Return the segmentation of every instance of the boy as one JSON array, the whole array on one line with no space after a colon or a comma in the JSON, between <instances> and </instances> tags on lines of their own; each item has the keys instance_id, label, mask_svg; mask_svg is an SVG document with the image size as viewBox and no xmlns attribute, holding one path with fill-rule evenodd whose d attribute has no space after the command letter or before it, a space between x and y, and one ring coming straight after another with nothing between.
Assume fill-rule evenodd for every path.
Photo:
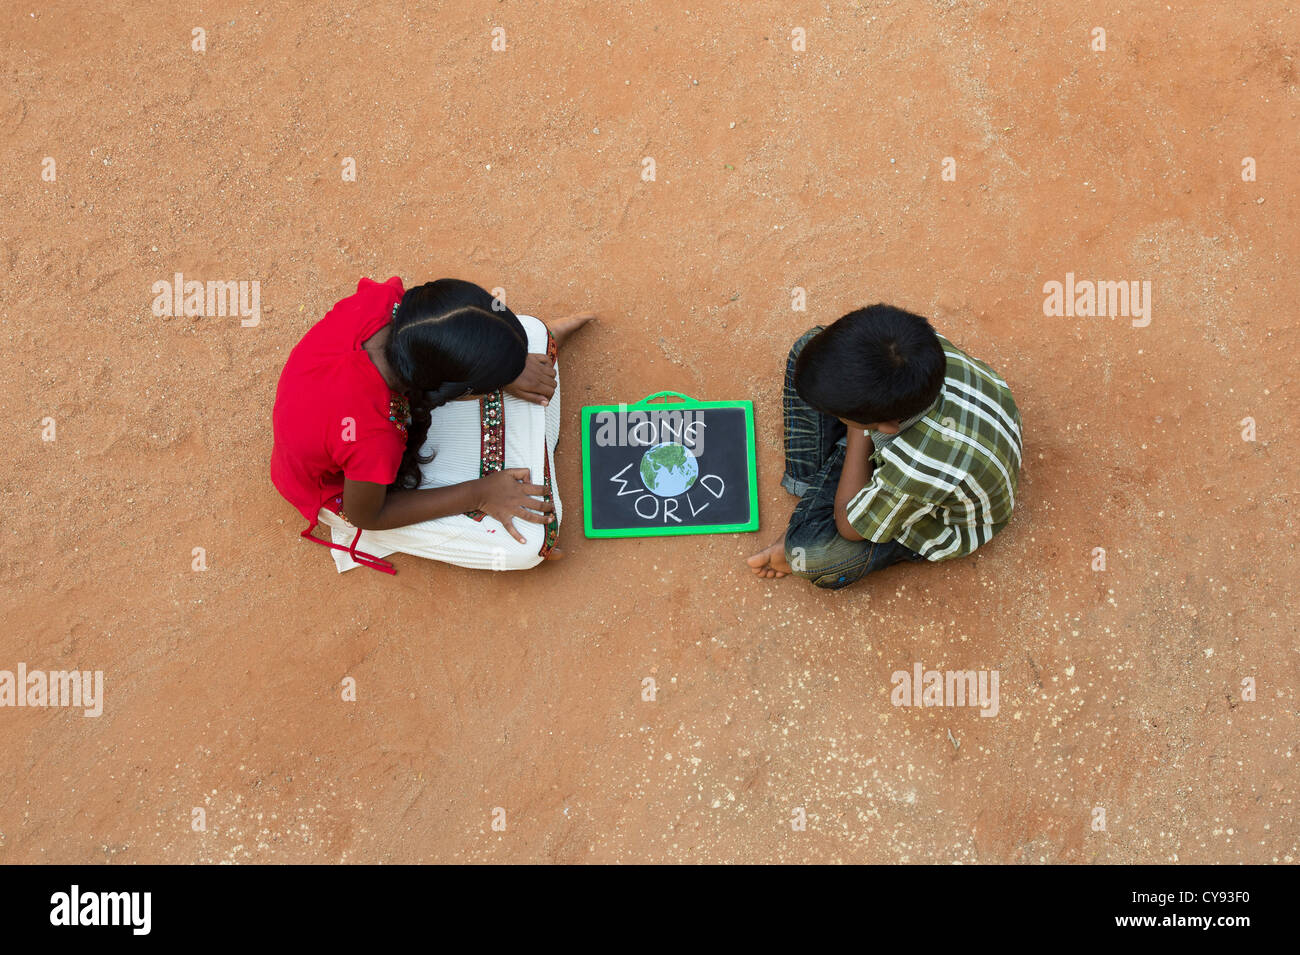
<instances>
[{"instance_id":1,"label":"boy","mask_svg":"<svg viewBox=\"0 0 1300 955\"><path fill-rule=\"evenodd\" d=\"M783 538L746 561L759 578L778 578L793 573L827 589L839 589L898 561L941 561L969 554L994 536L1008 522L1013 509L1022 449L1020 414L1005 381L987 365L965 354L936 332L923 317L879 303L847 314L828 328L816 327L795 342L787 363L784 393L786 469L782 485L800 498Z\"/></svg>"}]
</instances>

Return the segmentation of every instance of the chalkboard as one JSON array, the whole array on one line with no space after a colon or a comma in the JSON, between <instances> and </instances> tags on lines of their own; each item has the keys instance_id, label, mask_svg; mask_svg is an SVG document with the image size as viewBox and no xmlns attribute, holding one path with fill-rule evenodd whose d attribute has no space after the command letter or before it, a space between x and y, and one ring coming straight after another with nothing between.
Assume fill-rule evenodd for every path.
<instances>
[{"instance_id":1,"label":"chalkboard","mask_svg":"<svg viewBox=\"0 0 1300 955\"><path fill-rule=\"evenodd\" d=\"M698 401L676 392L657 392L632 405L592 406L582 408L584 527L586 537L603 538L739 532L758 530L753 404L749 401Z\"/></svg>"}]
</instances>

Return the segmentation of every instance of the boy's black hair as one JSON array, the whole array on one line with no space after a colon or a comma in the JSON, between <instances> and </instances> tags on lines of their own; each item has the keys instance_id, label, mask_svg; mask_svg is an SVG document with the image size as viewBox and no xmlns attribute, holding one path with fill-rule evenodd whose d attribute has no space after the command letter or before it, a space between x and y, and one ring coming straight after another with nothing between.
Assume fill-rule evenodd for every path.
<instances>
[{"instance_id":1,"label":"boy's black hair","mask_svg":"<svg viewBox=\"0 0 1300 955\"><path fill-rule=\"evenodd\" d=\"M905 420L929 407L938 395L945 377L946 357L935 331L925 318L882 303L850 312L808 341L795 362L795 390L811 407L826 414L864 424Z\"/></svg>"}]
</instances>

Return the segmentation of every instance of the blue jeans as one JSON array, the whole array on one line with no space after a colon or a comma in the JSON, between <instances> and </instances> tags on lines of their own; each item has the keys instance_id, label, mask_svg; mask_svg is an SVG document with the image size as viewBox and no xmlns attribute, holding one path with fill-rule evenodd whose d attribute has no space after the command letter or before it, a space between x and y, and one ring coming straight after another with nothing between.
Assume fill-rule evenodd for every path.
<instances>
[{"instance_id":1,"label":"blue jeans","mask_svg":"<svg viewBox=\"0 0 1300 955\"><path fill-rule=\"evenodd\" d=\"M860 580L865 575L904 560L924 562L925 558L894 540L877 543L868 540L852 541L840 536L835 523L834 501L845 457L846 426L836 418L816 411L804 402L794 389L794 371L796 359L808 341L823 329L817 326L800 337L791 349L787 363L783 399L786 469L781 485L800 498L790 520L785 539L785 553L795 575L811 580L819 588L838 589Z\"/></svg>"}]
</instances>

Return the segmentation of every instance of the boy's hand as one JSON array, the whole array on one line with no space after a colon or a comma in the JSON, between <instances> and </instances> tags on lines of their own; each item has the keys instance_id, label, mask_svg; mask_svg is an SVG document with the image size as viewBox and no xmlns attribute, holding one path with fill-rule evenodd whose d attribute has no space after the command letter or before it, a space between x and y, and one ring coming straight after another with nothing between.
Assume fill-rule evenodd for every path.
<instances>
[{"instance_id":1,"label":"boy's hand","mask_svg":"<svg viewBox=\"0 0 1300 955\"><path fill-rule=\"evenodd\" d=\"M553 364L545 354L528 354L524 370L518 378L504 389L506 393L525 401L546 406L556 390L556 375Z\"/></svg>"}]
</instances>

